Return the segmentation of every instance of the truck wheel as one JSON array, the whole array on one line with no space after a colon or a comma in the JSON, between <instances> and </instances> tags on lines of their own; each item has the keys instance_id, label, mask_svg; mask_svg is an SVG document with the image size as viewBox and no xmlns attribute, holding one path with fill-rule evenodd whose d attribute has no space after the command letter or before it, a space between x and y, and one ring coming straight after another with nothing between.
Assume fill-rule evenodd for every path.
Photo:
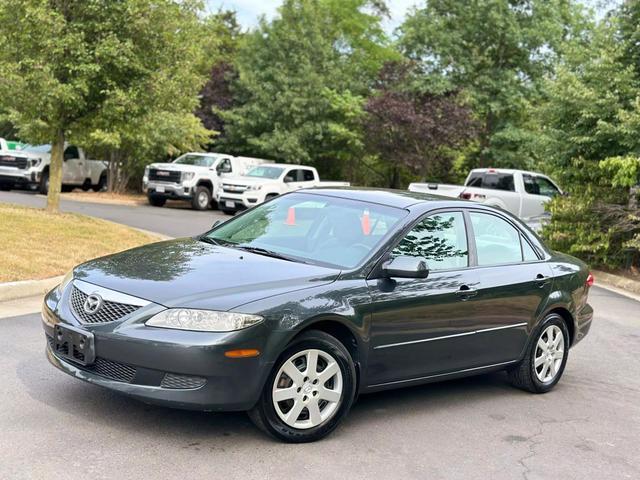
<instances>
[{"instance_id":1,"label":"truck wheel","mask_svg":"<svg viewBox=\"0 0 640 480\"><path fill-rule=\"evenodd\" d=\"M66 193L68 193L74 190L75 187L74 186L66 185L62 185L61 188L61 192Z\"/></svg>"},{"instance_id":2,"label":"truck wheel","mask_svg":"<svg viewBox=\"0 0 640 480\"><path fill-rule=\"evenodd\" d=\"M98 184L91 187L94 192L98 192L103 190L106 187L107 183L107 177L106 173L104 173L100 176Z\"/></svg>"},{"instance_id":3,"label":"truck wheel","mask_svg":"<svg viewBox=\"0 0 640 480\"><path fill-rule=\"evenodd\" d=\"M48 193L49 185L49 172L50 171L46 170L42 173L39 186L39 193L45 195L49 194Z\"/></svg>"},{"instance_id":4,"label":"truck wheel","mask_svg":"<svg viewBox=\"0 0 640 480\"><path fill-rule=\"evenodd\" d=\"M81 189L86 192L86 191L90 190L91 186L91 181L90 179L86 179L84 183L82 184Z\"/></svg>"},{"instance_id":5,"label":"truck wheel","mask_svg":"<svg viewBox=\"0 0 640 480\"><path fill-rule=\"evenodd\" d=\"M211 192L207 187L203 186L198 186L195 190L194 195L192 199L192 208L198 210L204 210L208 209L211 202L212 197Z\"/></svg>"},{"instance_id":6,"label":"truck wheel","mask_svg":"<svg viewBox=\"0 0 640 480\"><path fill-rule=\"evenodd\" d=\"M164 206L166 202L166 198L157 196L150 195L149 194L148 199L149 204L156 207L160 207Z\"/></svg>"}]
</instances>

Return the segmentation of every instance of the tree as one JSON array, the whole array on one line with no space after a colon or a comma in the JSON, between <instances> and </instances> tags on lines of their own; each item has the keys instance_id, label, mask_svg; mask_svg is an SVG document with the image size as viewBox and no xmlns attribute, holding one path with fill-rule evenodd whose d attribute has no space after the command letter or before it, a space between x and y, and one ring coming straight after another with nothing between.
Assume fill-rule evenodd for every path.
<instances>
[{"instance_id":1,"label":"tree","mask_svg":"<svg viewBox=\"0 0 640 480\"><path fill-rule=\"evenodd\" d=\"M385 168L384 176L388 187L399 188L401 169L406 168L423 176L448 170L450 166L450 157L446 149L460 146L474 137L475 125L471 118L471 111L463 105L455 92L436 94L425 92L412 88L415 78L412 64L408 62L388 62L380 73L378 85L373 94L367 101L365 108L367 115L365 122L366 143L370 152L385 160L381 166Z\"/></svg>"},{"instance_id":2,"label":"tree","mask_svg":"<svg viewBox=\"0 0 640 480\"><path fill-rule=\"evenodd\" d=\"M540 125L538 146L541 157L546 159L544 165L570 192L570 196L555 199L550 206L552 216L543 233L552 247L577 255L598 266L616 267L638 265L640 260L640 212L630 199L630 188L638 183L640 168L640 77L629 55L630 46L622 28L627 10L621 9L595 29L587 49L581 44L572 44L562 64L544 86L548 99L534 111Z\"/></svg>"},{"instance_id":3,"label":"tree","mask_svg":"<svg viewBox=\"0 0 640 480\"><path fill-rule=\"evenodd\" d=\"M3 26L0 42L0 95L7 118L17 127L21 138L33 142L52 142L49 194L46 207L50 211L58 211L62 171L62 152L66 141L75 139L116 149L120 148L123 135L135 142L139 140L131 129L147 125L144 121L152 119L155 131L167 131L167 123L177 120L192 134L201 127L191 114L197 103L196 95L205 80L198 71L205 67L203 36L198 15L202 6L198 1L144 0L111 1L107 0L4 0L0 5L0 22ZM158 114L158 98L164 99L164 106ZM173 101L172 110L165 108L169 100ZM169 143L157 138L164 146Z\"/></svg>"},{"instance_id":4,"label":"tree","mask_svg":"<svg viewBox=\"0 0 640 480\"><path fill-rule=\"evenodd\" d=\"M220 114L225 122L226 137L221 144L237 152L295 163L309 163L318 167L323 174L338 175L355 163L363 149L361 125L364 100L383 62L396 56L390 47L380 24L381 17L373 2L365 0L285 0L279 11L279 16L269 23L263 19L258 27L241 41L236 62L238 76L233 85L237 106Z\"/></svg>"},{"instance_id":5,"label":"tree","mask_svg":"<svg viewBox=\"0 0 640 480\"><path fill-rule=\"evenodd\" d=\"M471 157L470 166L496 166L527 167L536 162L529 147L534 138L527 123L527 111L530 103L540 101L540 82L546 74L552 71L566 38L580 37L585 26L580 7L570 0L477 0L470 3L457 0L428 0L425 6L412 12L400 28L400 47L409 58L419 62L423 72L425 88L437 92L460 89L468 96L469 103L481 126L478 147Z\"/></svg>"}]
</instances>

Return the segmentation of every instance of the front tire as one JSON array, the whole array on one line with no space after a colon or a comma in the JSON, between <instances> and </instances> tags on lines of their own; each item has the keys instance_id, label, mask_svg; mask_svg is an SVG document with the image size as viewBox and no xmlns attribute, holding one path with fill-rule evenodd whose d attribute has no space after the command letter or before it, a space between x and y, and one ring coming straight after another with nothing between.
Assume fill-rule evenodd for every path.
<instances>
[{"instance_id":1,"label":"front tire","mask_svg":"<svg viewBox=\"0 0 640 480\"><path fill-rule=\"evenodd\" d=\"M211 203L212 197L211 191L205 186L198 186L195 190L192 200L192 208L196 210L204 210L208 209Z\"/></svg>"},{"instance_id":2,"label":"front tire","mask_svg":"<svg viewBox=\"0 0 640 480\"><path fill-rule=\"evenodd\" d=\"M568 357L569 347L569 333L564 319L559 314L550 314L542 321L524 358L519 364L508 372L511 383L518 388L534 393L545 393L551 390L559 381L564 371Z\"/></svg>"},{"instance_id":3,"label":"front tire","mask_svg":"<svg viewBox=\"0 0 640 480\"><path fill-rule=\"evenodd\" d=\"M104 173L100 176L98 184L96 185L91 186L91 189L95 192L99 192L103 190L107 185L107 175Z\"/></svg>"},{"instance_id":4,"label":"front tire","mask_svg":"<svg viewBox=\"0 0 640 480\"><path fill-rule=\"evenodd\" d=\"M42 173L38 189L40 194L46 195L48 194L49 186L49 172L50 171L46 170Z\"/></svg>"},{"instance_id":5,"label":"front tire","mask_svg":"<svg viewBox=\"0 0 640 480\"><path fill-rule=\"evenodd\" d=\"M158 196L150 195L148 195L148 203L152 206L156 207L160 207L164 206L166 202L166 198Z\"/></svg>"},{"instance_id":6,"label":"front tire","mask_svg":"<svg viewBox=\"0 0 640 480\"><path fill-rule=\"evenodd\" d=\"M258 428L278 439L290 443L302 443L316 441L326 436L333 431L347 414L354 400L356 388L356 376L355 367L351 356L343 344L334 337L323 332L313 330L304 333L292 341L275 364L257 404L248 414Z\"/></svg>"}]
</instances>

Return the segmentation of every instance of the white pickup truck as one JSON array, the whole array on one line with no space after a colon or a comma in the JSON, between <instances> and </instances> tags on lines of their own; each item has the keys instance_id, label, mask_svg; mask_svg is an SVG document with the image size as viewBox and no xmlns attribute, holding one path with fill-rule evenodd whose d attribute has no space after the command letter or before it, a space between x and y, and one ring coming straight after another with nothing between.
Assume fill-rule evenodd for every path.
<instances>
[{"instance_id":1,"label":"white pickup truck","mask_svg":"<svg viewBox=\"0 0 640 480\"><path fill-rule=\"evenodd\" d=\"M224 179L221 184L218 202L220 208L225 214L233 215L238 211L253 207L281 194L304 188L321 187L346 187L350 186L349 182L341 182L321 181L315 168L301 165L279 164L265 164L257 166L248 171L246 175L238 177Z\"/></svg>"},{"instance_id":2,"label":"white pickup truck","mask_svg":"<svg viewBox=\"0 0 640 480\"><path fill-rule=\"evenodd\" d=\"M8 150L0 152L0 189L6 190L18 186L28 187L35 186L43 194L47 194L49 187L49 169L51 157L51 145L45 144L36 146L28 145L20 150ZM107 186L107 166L105 162L97 160L88 160L83 149L73 145L65 145L62 181L62 191L70 191L77 186L85 190L92 189L97 192Z\"/></svg>"},{"instance_id":3,"label":"white pickup truck","mask_svg":"<svg viewBox=\"0 0 640 480\"><path fill-rule=\"evenodd\" d=\"M154 163L146 167L143 178L143 190L147 195L150 205L162 207L168 199L189 201L194 209L201 210L208 209L218 194L220 179L233 175L241 175L252 167L269 161L247 157L236 157L226 154L191 152L183 155L169 163Z\"/></svg>"},{"instance_id":4,"label":"white pickup truck","mask_svg":"<svg viewBox=\"0 0 640 480\"><path fill-rule=\"evenodd\" d=\"M548 177L539 173L520 170L487 168L471 170L463 186L432 183L413 183L409 185L409 190L413 192L429 193L444 196L455 197L479 202L501 208L517 216L536 230L540 228L542 220L546 217L545 210L545 203L555 196L563 194L562 190Z\"/></svg>"}]
</instances>

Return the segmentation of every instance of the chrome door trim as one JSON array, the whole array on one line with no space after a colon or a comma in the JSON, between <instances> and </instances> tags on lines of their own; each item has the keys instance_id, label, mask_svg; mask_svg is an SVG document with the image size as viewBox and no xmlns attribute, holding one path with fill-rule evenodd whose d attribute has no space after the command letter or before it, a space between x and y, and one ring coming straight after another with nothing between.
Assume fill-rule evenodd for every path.
<instances>
[{"instance_id":1,"label":"chrome door trim","mask_svg":"<svg viewBox=\"0 0 640 480\"><path fill-rule=\"evenodd\" d=\"M524 322L516 324L510 325L483 329L467 332L436 337L429 338L397 343L387 344L376 346L375 345L374 349L379 349L388 348L407 345L434 341L453 338L472 335L488 332L506 329L522 327L528 324Z\"/></svg>"}]
</instances>

